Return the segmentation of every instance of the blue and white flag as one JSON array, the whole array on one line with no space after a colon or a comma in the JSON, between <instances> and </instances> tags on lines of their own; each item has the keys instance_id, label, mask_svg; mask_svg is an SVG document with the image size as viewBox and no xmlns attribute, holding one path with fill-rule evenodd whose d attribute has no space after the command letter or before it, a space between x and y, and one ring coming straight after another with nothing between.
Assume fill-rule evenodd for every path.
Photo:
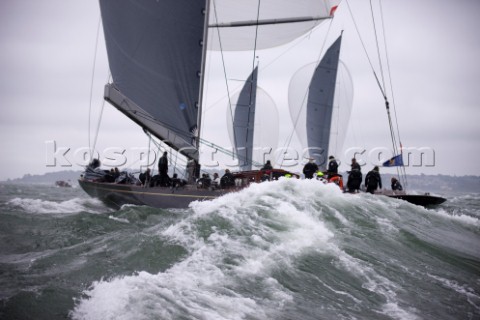
<instances>
[{"instance_id":1,"label":"blue and white flag","mask_svg":"<svg viewBox=\"0 0 480 320\"><path fill-rule=\"evenodd\" d=\"M382 166L387 167L402 166L404 165L403 162L402 154L398 154L400 155L395 156L389 160L388 160L382 164L384 165Z\"/></svg>"}]
</instances>

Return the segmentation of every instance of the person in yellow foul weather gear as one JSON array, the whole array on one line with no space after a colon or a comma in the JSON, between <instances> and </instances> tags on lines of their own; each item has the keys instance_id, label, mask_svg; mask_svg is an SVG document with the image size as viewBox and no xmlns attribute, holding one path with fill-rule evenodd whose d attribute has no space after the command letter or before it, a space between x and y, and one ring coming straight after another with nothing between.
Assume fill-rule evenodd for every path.
<instances>
[{"instance_id":1,"label":"person in yellow foul weather gear","mask_svg":"<svg viewBox=\"0 0 480 320\"><path fill-rule=\"evenodd\" d=\"M316 175L316 180L320 181L324 183L328 182L327 181L325 178L325 176L323 172L322 171L318 171L314 174Z\"/></svg>"}]
</instances>

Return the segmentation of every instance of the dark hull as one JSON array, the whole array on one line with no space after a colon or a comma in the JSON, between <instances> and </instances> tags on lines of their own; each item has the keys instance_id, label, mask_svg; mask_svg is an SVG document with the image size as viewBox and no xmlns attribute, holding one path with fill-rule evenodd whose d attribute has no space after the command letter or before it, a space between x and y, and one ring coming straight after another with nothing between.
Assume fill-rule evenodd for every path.
<instances>
[{"instance_id":1,"label":"dark hull","mask_svg":"<svg viewBox=\"0 0 480 320\"><path fill-rule=\"evenodd\" d=\"M79 180L79 184L85 192L91 196L100 200L110 207L117 209L126 204L140 205L144 205L157 208L187 208L191 202L196 201L210 200L238 189L220 190L198 189L194 186L188 186L174 190L168 187L158 187L146 188L139 186L128 184L102 183L83 180ZM375 194L382 194L389 197L406 201L413 204L427 207L441 204L447 200L444 198L427 194L421 195L396 194L383 192L379 192Z\"/></svg>"},{"instance_id":2,"label":"dark hull","mask_svg":"<svg viewBox=\"0 0 480 320\"><path fill-rule=\"evenodd\" d=\"M187 208L190 203L194 201L210 200L227 193L222 190L216 190L198 189L195 187L188 186L174 190L168 187L158 187L146 188L139 186L127 184L102 183L83 180L79 180L79 184L85 192L91 196L100 200L110 207L117 209L126 204L143 205L159 208Z\"/></svg>"},{"instance_id":3,"label":"dark hull","mask_svg":"<svg viewBox=\"0 0 480 320\"><path fill-rule=\"evenodd\" d=\"M131 184L123 184L99 182L83 179L79 179L79 184L85 192L91 196L100 200L110 207L118 209L124 204L143 205L158 208L187 208L191 202L196 201L210 200L231 192L239 190L247 186L252 182L260 182L265 175L269 176L269 180L275 180L282 176L288 175L298 177L297 175L281 169L273 169L266 171L257 170L237 172L233 174L236 183L239 180L240 184L230 185L223 189L214 189L197 188L197 186L189 185L175 189L168 187L152 187L146 188Z\"/></svg>"},{"instance_id":4,"label":"dark hull","mask_svg":"<svg viewBox=\"0 0 480 320\"><path fill-rule=\"evenodd\" d=\"M409 195L403 194L405 195L388 195L389 197L403 200L409 202L413 204L427 207L428 206L438 205L446 201L446 199L441 197L434 196L428 195Z\"/></svg>"}]
</instances>

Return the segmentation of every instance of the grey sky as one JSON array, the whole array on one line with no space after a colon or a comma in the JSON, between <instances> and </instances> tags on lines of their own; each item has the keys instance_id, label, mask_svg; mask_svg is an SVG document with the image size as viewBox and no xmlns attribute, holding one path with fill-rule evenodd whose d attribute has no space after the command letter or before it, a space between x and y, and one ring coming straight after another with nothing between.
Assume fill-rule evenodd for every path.
<instances>
[{"instance_id":1,"label":"grey sky","mask_svg":"<svg viewBox=\"0 0 480 320\"><path fill-rule=\"evenodd\" d=\"M2 109L0 120L0 145L2 152L0 160L0 180L19 177L26 173L40 174L45 172L81 168L75 164L71 167L60 161L54 166L47 167L47 141L56 141L57 147L65 147L74 150L88 146L88 117L90 101L90 87L93 81L93 126L95 126L102 101L103 86L108 76L108 68L104 51L103 34L100 32L99 49L95 52L99 12L97 1L27 0L8 0L0 2L0 105ZM480 175L480 170L476 162L480 148L480 117L478 93L480 86L480 38L479 34L480 1L473 0L451 1L418 0L399 1L383 1L389 55L402 142L407 147L432 147L435 151L435 167L407 168L407 173ZM337 12L337 28L346 28L341 57L352 73L355 91L352 118L345 146L390 146L384 110L377 88L371 85L372 77L357 38L347 21L346 6L342 3L343 12ZM97 147L101 150L112 146L128 148L147 146L147 139L137 126L106 104ZM369 17L369 10L359 12L357 22L362 29ZM91 74L96 53L95 78ZM358 3L351 1L352 8L358 8Z\"/></svg>"}]
</instances>

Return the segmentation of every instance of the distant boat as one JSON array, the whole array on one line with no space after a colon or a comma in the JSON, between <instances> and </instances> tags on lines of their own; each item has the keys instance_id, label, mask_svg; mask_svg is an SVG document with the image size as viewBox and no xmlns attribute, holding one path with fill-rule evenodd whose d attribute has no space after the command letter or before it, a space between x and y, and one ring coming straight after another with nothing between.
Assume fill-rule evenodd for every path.
<instances>
[{"instance_id":1,"label":"distant boat","mask_svg":"<svg viewBox=\"0 0 480 320\"><path fill-rule=\"evenodd\" d=\"M63 180L59 180L55 182L55 185L58 187L71 187L73 186L69 183Z\"/></svg>"}]
</instances>

